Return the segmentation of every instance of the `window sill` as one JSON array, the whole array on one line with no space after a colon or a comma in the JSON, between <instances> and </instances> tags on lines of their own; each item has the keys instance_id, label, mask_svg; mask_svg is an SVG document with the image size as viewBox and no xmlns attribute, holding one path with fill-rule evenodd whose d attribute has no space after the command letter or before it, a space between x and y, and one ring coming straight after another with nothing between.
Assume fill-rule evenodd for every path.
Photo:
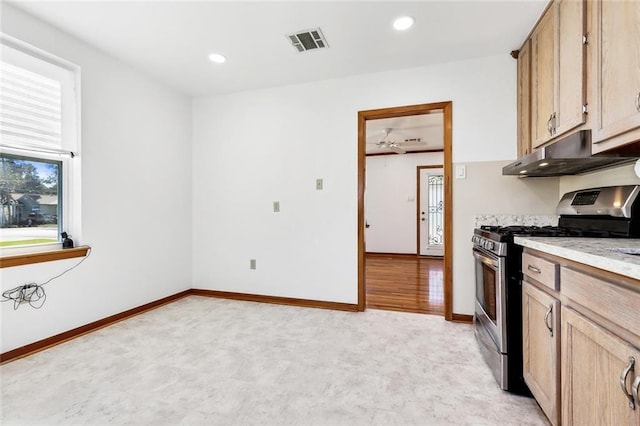
<instances>
[{"instance_id":1,"label":"window sill","mask_svg":"<svg viewBox=\"0 0 640 426\"><path fill-rule=\"evenodd\" d=\"M0 268L12 267L17 266L60 260L86 256L90 246L81 246L79 247L64 249L59 249L47 251L27 253L0 257Z\"/></svg>"}]
</instances>

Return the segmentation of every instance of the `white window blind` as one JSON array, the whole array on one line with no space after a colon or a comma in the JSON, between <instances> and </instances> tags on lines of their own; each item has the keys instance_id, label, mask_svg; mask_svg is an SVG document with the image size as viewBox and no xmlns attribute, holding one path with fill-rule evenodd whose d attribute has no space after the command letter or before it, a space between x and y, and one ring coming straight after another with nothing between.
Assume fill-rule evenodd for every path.
<instances>
[{"instance_id":1,"label":"white window blind","mask_svg":"<svg viewBox=\"0 0 640 426\"><path fill-rule=\"evenodd\" d=\"M62 142L62 87L61 82L2 61L0 65L0 133L3 143L40 147L61 148Z\"/></svg>"}]
</instances>

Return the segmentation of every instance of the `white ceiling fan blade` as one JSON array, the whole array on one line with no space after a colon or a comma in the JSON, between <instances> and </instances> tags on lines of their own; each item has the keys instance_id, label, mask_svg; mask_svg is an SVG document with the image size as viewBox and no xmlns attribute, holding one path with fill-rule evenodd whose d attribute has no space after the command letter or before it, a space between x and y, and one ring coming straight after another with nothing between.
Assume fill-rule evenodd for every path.
<instances>
[{"instance_id":1,"label":"white ceiling fan blade","mask_svg":"<svg viewBox=\"0 0 640 426\"><path fill-rule=\"evenodd\" d=\"M371 132L367 132L366 139L369 140L373 139L377 141L384 141L388 135L387 129L379 129Z\"/></svg>"},{"instance_id":2,"label":"white ceiling fan blade","mask_svg":"<svg viewBox=\"0 0 640 426\"><path fill-rule=\"evenodd\" d=\"M394 152L398 154L405 154L406 152L405 150L397 146L390 146L389 149Z\"/></svg>"}]
</instances>

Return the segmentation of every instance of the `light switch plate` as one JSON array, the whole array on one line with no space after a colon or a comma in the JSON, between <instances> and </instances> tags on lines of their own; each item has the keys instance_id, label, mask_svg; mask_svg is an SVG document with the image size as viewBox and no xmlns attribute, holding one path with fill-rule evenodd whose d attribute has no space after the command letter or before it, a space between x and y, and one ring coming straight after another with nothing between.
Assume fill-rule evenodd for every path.
<instances>
[{"instance_id":1,"label":"light switch plate","mask_svg":"<svg viewBox=\"0 0 640 426\"><path fill-rule=\"evenodd\" d=\"M275 212L279 212L280 210L280 206L279 201L274 201L273 204L273 211Z\"/></svg>"},{"instance_id":2,"label":"light switch plate","mask_svg":"<svg viewBox=\"0 0 640 426\"><path fill-rule=\"evenodd\" d=\"M256 268L256 259L250 259L250 269L255 270Z\"/></svg>"},{"instance_id":3,"label":"light switch plate","mask_svg":"<svg viewBox=\"0 0 640 426\"><path fill-rule=\"evenodd\" d=\"M322 178L318 178L317 180L316 178L316 190L323 190L323 180Z\"/></svg>"},{"instance_id":4,"label":"light switch plate","mask_svg":"<svg viewBox=\"0 0 640 426\"><path fill-rule=\"evenodd\" d=\"M465 179L466 177L466 166L464 165L457 165L455 171L456 169L456 178L459 179Z\"/></svg>"}]
</instances>

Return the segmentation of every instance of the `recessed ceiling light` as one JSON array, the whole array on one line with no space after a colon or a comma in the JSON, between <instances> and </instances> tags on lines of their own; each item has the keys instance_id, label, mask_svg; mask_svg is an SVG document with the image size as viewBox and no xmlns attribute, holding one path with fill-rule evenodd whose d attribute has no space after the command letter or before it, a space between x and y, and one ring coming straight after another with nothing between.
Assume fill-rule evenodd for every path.
<instances>
[{"instance_id":1,"label":"recessed ceiling light","mask_svg":"<svg viewBox=\"0 0 640 426\"><path fill-rule=\"evenodd\" d=\"M406 30L413 26L414 22L415 22L413 17L408 16L403 16L398 18L393 22L393 26L396 30L401 31Z\"/></svg>"},{"instance_id":2,"label":"recessed ceiling light","mask_svg":"<svg viewBox=\"0 0 640 426\"><path fill-rule=\"evenodd\" d=\"M213 53L209 55L209 58L212 62L217 63L222 63L226 62L226 57L220 54L216 53Z\"/></svg>"}]
</instances>

